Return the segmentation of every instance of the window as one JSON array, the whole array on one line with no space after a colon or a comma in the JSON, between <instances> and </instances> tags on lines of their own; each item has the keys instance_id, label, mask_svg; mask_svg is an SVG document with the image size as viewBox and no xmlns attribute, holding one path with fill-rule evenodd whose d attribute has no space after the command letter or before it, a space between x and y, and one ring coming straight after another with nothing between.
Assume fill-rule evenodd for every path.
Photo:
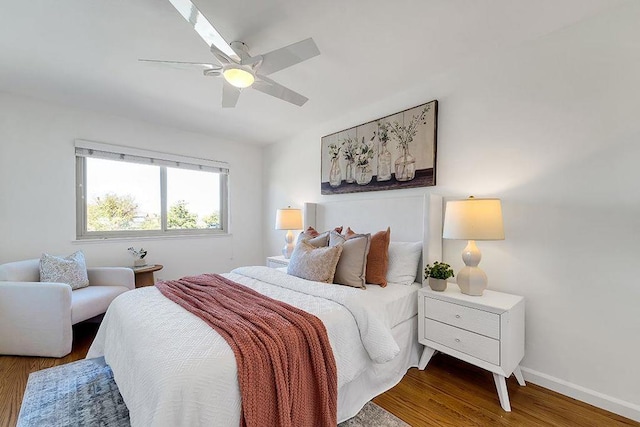
<instances>
[{"instance_id":1,"label":"window","mask_svg":"<svg viewBox=\"0 0 640 427\"><path fill-rule=\"evenodd\" d=\"M227 185L228 167L226 163L83 141L76 141L77 205L77 238L140 237L145 236L226 233L228 221L227 214L228 198Z\"/></svg>"}]
</instances>

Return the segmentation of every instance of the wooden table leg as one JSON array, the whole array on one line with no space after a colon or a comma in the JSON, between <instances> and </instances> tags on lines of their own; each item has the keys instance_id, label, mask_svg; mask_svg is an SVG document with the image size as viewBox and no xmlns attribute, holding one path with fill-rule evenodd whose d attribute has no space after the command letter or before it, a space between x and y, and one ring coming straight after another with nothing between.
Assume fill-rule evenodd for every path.
<instances>
[{"instance_id":1,"label":"wooden table leg","mask_svg":"<svg viewBox=\"0 0 640 427\"><path fill-rule=\"evenodd\" d=\"M135 282L136 288L149 286L153 286L155 283L154 272L152 271L147 271L149 272L144 272L136 273L135 276Z\"/></svg>"}]
</instances>

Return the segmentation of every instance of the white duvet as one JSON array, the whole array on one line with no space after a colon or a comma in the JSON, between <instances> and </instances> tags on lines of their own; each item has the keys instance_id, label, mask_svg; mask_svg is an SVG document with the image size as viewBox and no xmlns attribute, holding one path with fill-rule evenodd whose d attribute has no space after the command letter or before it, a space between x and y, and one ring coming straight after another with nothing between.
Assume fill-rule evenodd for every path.
<instances>
[{"instance_id":1,"label":"white duvet","mask_svg":"<svg viewBox=\"0 0 640 427\"><path fill-rule=\"evenodd\" d=\"M86 358L103 356L114 372L114 378L129 410L132 426L239 426L240 398L234 354L224 339L201 319L166 298L153 286L122 294L110 306ZM363 290L337 285L321 284L300 279L266 267L243 267L223 275L229 279L249 287L261 293L305 310L321 319L325 325L337 365L338 388L356 378L371 362L384 363L393 359L400 352L387 323L361 298ZM342 418L338 407L338 419Z\"/></svg>"}]
</instances>

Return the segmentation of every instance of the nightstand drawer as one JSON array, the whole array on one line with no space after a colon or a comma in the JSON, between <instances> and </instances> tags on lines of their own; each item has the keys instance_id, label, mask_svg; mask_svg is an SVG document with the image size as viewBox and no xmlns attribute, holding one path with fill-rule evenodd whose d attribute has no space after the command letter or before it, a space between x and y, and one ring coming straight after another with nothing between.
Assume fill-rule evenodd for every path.
<instances>
[{"instance_id":1,"label":"nightstand drawer","mask_svg":"<svg viewBox=\"0 0 640 427\"><path fill-rule=\"evenodd\" d=\"M436 321L428 319L424 319L425 325L425 337L420 337L441 344L450 348L464 353L493 364L500 365L500 341L478 334L461 329Z\"/></svg>"},{"instance_id":2,"label":"nightstand drawer","mask_svg":"<svg viewBox=\"0 0 640 427\"><path fill-rule=\"evenodd\" d=\"M489 337L496 339L500 339L500 315L481 310L430 298L425 298L425 317L431 319Z\"/></svg>"}]
</instances>

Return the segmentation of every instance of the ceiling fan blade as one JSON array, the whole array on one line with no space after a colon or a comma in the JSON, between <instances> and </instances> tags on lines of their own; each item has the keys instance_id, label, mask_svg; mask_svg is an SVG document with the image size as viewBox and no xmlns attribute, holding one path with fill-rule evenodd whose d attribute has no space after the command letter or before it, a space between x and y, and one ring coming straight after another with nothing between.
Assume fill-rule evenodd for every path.
<instances>
[{"instance_id":1,"label":"ceiling fan blade","mask_svg":"<svg viewBox=\"0 0 640 427\"><path fill-rule=\"evenodd\" d=\"M137 61L141 62L160 65L167 66L178 69L196 69L206 71L222 70L222 67L218 65L207 63L188 62L176 61L150 60L148 59L140 59Z\"/></svg>"},{"instance_id":2,"label":"ceiling fan blade","mask_svg":"<svg viewBox=\"0 0 640 427\"><path fill-rule=\"evenodd\" d=\"M259 69L260 73L264 75L268 75L316 56L321 53L312 38L309 38L304 40L276 50L261 55L263 62Z\"/></svg>"},{"instance_id":3,"label":"ceiling fan blade","mask_svg":"<svg viewBox=\"0 0 640 427\"><path fill-rule=\"evenodd\" d=\"M240 89L234 86L229 83L223 78L223 85L222 108L233 108L235 107L241 92Z\"/></svg>"},{"instance_id":4,"label":"ceiling fan blade","mask_svg":"<svg viewBox=\"0 0 640 427\"><path fill-rule=\"evenodd\" d=\"M240 62L240 56L236 53L207 19L190 0L169 0L179 13L191 24L194 29L209 46L213 46L235 60Z\"/></svg>"},{"instance_id":5,"label":"ceiling fan blade","mask_svg":"<svg viewBox=\"0 0 640 427\"><path fill-rule=\"evenodd\" d=\"M267 94L299 106L304 105L309 99L294 91L283 86L276 82L261 75L257 75L258 79L253 83L252 88Z\"/></svg>"},{"instance_id":6,"label":"ceiling fan blade","mask_svg":"<svg viewBox=\"0 0 640 427\"><path fill-rule=\"evenodd\" d=\"M212 45L210 48L211 51L218 60L223 65L229 64L233 64L239 62L234 60L224 52L218 49L216 46Z\"/></svg>"}]
</instances>

